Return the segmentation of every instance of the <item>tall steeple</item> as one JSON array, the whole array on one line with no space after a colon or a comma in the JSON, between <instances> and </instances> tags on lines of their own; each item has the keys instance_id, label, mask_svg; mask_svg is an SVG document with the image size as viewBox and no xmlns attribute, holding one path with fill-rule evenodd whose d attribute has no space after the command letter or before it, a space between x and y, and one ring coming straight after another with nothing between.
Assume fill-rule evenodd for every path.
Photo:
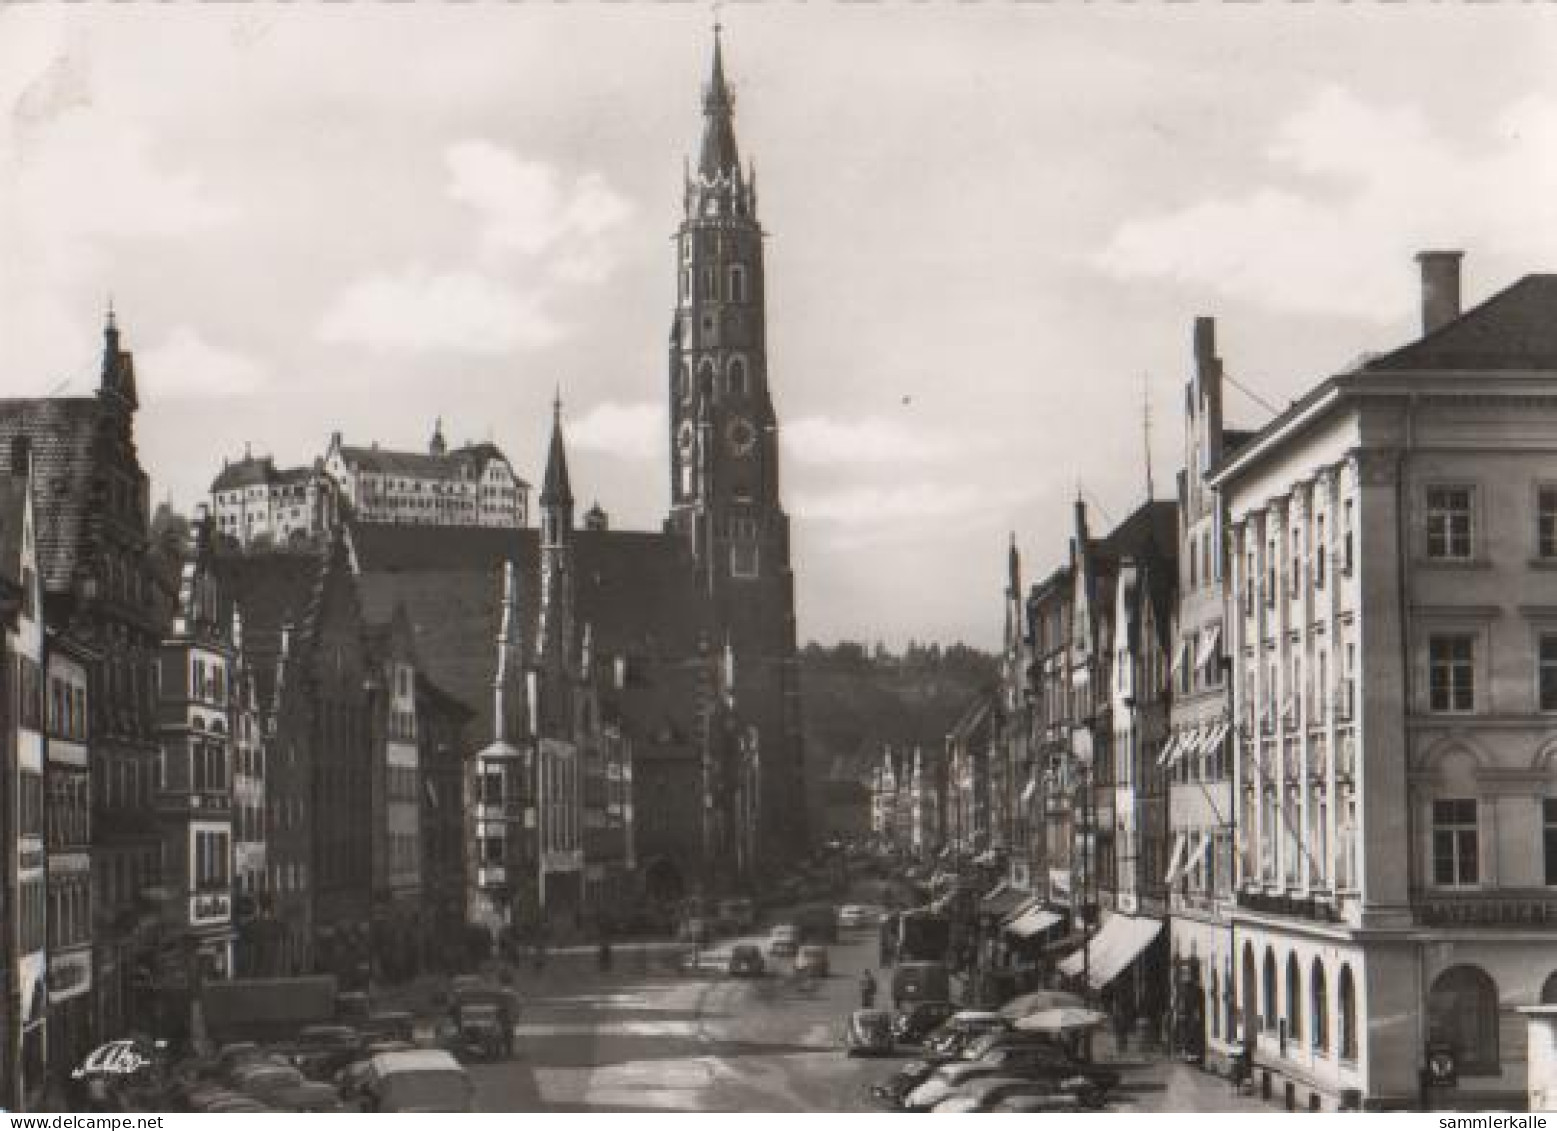
<instances>
[{"instance_id":1,"label":"tall steeple","mask_svg":"<svg viewBox=\"0 0 1557 1131\"><path fill-rule=\"evenodd\" d=\"M740 164L733 124L733 103L724 72L722 53L721 27L716 23L711 75L703 95L704 129L698 167L699 174L705 184L713 183L724 176L740 177Z\"/></svg>"},{"instance_id":2,"label":"tall steeple","mask_svg":"<svg viewBox=\"0 0 1557 1131\"><path fill-rule=\"evenodd\" d=\"M101 365L99 396L116 398L132 412L138 408L138 402L132 354L120 348L120 333L113 304L110 298L107 308L104 330L104 346Z\"/></svg>"},{"instance_id":3,"label":"tall steeple","mask_svg":"<svg viewBox=\"0 0 1557 1131\"><path fill-rule=\"evenodd\" d=\"M570 673L573 648L573 574L572 541L574 499L570 487L560 420L560 392L554 402L554 415L548 460L541 497L541 590L536 645L537 662L556 677Z\"/></svg>"}]
</instances>

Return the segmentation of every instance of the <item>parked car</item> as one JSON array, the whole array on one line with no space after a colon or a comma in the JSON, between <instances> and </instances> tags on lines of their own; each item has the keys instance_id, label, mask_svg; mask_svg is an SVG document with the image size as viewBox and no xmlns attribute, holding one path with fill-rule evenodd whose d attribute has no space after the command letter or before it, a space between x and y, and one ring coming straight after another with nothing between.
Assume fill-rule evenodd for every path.
<instances>
[{"instance_id":1,"label":"parked car","mask_svg":"<svg viewBox=\"0 0 1557 1131\"><path fill-rule=\"evenodd\" d=\"M765 973L765 963L759 947L751 944L738 944L731 951L727 969L729 975L735 977L759 977Z\"/></svg>"},{"instance_id":2,"label":"parked car","mask_svg":"<svg viewBox=\"0 0 1557 1131\"><path fill-rule=\"evenodd\" d=\"M996 1105L1008 1101L1020 1101L1034 1106L1024 1106L1024 1110L1033 1111L1076 1110L1081 1106L1076 1094L1068 1092L1057 1092L1050 1083L1021 1077L996 1075L977 1079L964 1084L931 1109L936 1113L961 1114L996 1110Z\"/></svg>"},{"instance_id":3,"label":"parked car","mask_svg":"<svg viewBox=\"0 0 1557 1131\"><path fill-rule=\"evenodd\" d=\"M1074 1059L1063 1050L1050 1044L1008 1044L994 1048L976 1060L952 1062L935 1069L927 1080L907 1095L904 1106L911 1111L927 1111L969 1082L985 1077L1010 1076L1046 1084L1054 1091L1073 1093L1084 1107L1100 1107L1107 1093L1119 1082L1117 1071Z\"/></svg>"},{"instance_id":4,"label":"parked car","mask_svg":"<svg viewBox=\"0 0 1557 1131\"><path fill-rule=\"evenodd\" d=\"M232 1076L232 1085L238 1091L268 1103L271 1097L278 1093L293 1089L307 1082L302 1072L296 1068L288 1065L268 1064L256 1064L237 1069Z\"/></svg>"},{"instance_id":5,"label":"parked car","mask_svg":"<svg viewBox=\"0 0 1557 1131\"><path fill-rule=\"evenodd\" d=\"M777 957L795 956L799 947L799 928L793 925L786 924L773 927L769 937L768 950L770 955Z\"/></svg>"},{"instance_id":6,"label":"parked car","mask_svg":"<svg viewBox=\"0 0 1557 1131\"><path fill-rule=\"evenodd\" d=\"M847 1052L850 1057L864 1054L890 1054L895 1048L892 1026L893 1015L886 1010L862 1009L852 1013L846 1026L845 1043Z\"/></svg>"},{"instance_id":7,"label":"parked car","mask_svg":"<svg viewBox=\"0 0 1557 1131\"><path fill-rule=\"evenodd\" d=\"M369 1042L388 1040L415 1042L415 1019L412 1013L404 1011L375 1012L361 1028L364 1036Z\"/></svg>"},{"instance_id":8,"label":"parked car","mask_svg":"<svg viewBox=\"0 0 1557 1131\"><path fill-rule=\"evenodd\" d=\"M275 1110L302 1113L338 1113L347 1110L336 1088L321 1082L307 1082L295 1088L286 1089L273 1093L267 1098L267 1105Z\"/></svg>"},{"instance_id":9,"label":"parked car","mask_svg":"<svg viewBox=\"0 0 1557 1131\"><path fill-rule=\"evenodd\" d=\"M924 1038L924 1046L928 1052L949 1052L954 1054L975 1039L989 1033L1010 1031L1013 1023L1001 1014L989 1011L963 1010L952 1014Z\"/></svg>"},{"instance_id":10,"label":"parked car","mask_svg":"<svg viewBox=\"0 0 1557 1131\"><path fill-rule=\"evenodd\" d=\"M825 947L816 945L806 945L799 947L794 960L794 969L797 974L806 974L817 977L827 977L830 973L829 953Z\"/></svg>"},{"instance_id":11,"label":"parked car","mask_svg":"<svg viewBox=\"0 0 1557 1131\"><path fill-rule=\"evenodd\" d=\"M923 1001L943 1002L950 999L950 974L945 964L938 961L909 961L900 963L894 971L892 986L892 1000L895 1008L900 1008L906 1004Z\"/></svg>"},{"instance_id":12,"label":"parked car","mask_svg":"<svg viewBox=\"0 0 1557 1131\"><path fill-rule=\"evenodd\" d=\"M360 1032L353 1027L340 1025L318 1025L305 1027L299 1034L294 1046L293 1063L313 1080L327 1080L360 1056L365 1044Z\"/></svg>"},{"instance_id":13,"label":"parked car","mask_svg":"<svg viewBox=\"0 0 1557 1131\"><path fill-rule=\"evenodd\" d=\"M919 1044L931 1033L938 1030L946 1021L957 1013L957 1005L943 1000L915 1001L897 1010L894 1019L894 1028L898 1041L907 1044Z\"/></svg>"},{"instance_id":14,"label":"parked car","mask_svg":"<svg viewBox=\"0 0 1557 1131\"><path fill-rule=\"evenodd\" d=\"M368 1110L379 1112L455 1113L471 1111L473 1087L467 1073L449 1053L439 1050L418 1050L409 1052L381 1054L373 1058L363 1089Z\"/></svg>"},{"instance_id":15,"label":"parked car","mask_svg":"<svg viewBox=\"0 0 1557 1131\"><path fill-rule=\"evenodd\" d=\"M845 904L838 910L838 926L847 929L855 929L874 926L880 922L883 909L867 904Z\"/></svg>"},{"instance_id":16,"label":"parked car","mask_svg":"<svg viewBox=\"0 0 1557 1131\"><path fill-rule=\"evenodd\" d=\"M872 1087L871 1094L880 1105L893 1110L900 1110L907 1095L929 1078L933 1072L944 1065L980 1059L994 1049L1010 1046L1042 1045L1054 1048L1053 1037L1017 1030L1007 1030L967 1036L955 1049L949 1047L933 1052L928 1050L918 1059L905 1063L885 1080Z\"/></svg>"}]
</instances>

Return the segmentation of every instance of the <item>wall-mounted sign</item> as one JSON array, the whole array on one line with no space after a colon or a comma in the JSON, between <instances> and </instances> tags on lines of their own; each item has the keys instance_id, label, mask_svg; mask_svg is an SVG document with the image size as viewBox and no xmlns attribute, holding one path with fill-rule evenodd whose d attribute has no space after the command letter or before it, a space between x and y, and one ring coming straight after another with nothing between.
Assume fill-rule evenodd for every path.
<instances>
[{"instance_id":1,"label":"wall-mounted sign","mask_svg":"<svg viewBox=\"0 0 1557 1131\"><path fill-rule=\"evenodd\" d=\"M217 921L226 921L230 919L231 909L230 897L225 894L204 894L190 897L190 922L199 923Z\"/></svg>"},{"instance_id":2,"label":"wall-mounted sign","mask_svg":"<svg viewBox=\"0 0 1557 1131\"><path fill-rule=\"evenodd\" d=\"M91 985L91 963L89 954L81 953L50 958L49 968L45 977L51 1005L84 992Z\"/></svg>"}]
</instances>

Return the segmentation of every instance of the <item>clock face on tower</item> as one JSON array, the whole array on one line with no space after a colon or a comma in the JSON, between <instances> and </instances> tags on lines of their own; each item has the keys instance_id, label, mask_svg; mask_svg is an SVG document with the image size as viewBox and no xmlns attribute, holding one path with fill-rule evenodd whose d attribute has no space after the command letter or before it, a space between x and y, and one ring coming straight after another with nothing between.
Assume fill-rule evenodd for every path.
<instances>
[{"instance_id":1,"label":"clock face on tower","mask_svg":"<svg viewBox=\"0 0 1557 1131\"><path fill-rule=\"evenodd\" d=\"M753 425L743 417L737 416L727 426L725 436L728 447L733 456L744 457L750 454L754 447L757 439L757 434Z\"/></svg>"}]
</instances>

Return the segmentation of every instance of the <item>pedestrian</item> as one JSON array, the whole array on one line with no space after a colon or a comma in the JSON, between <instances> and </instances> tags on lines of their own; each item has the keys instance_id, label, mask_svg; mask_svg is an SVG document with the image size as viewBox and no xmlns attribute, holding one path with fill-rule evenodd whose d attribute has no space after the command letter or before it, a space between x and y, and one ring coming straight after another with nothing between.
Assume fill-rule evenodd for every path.
<instances>
[{"instance_id":1,"label":"pedestrian","mask_svg":"<svg viewBox=\"0 0 1557 1131\"><path fill-rule=\"evenodd\" d=\"M862 973L860 983L861 1005L865 1010L873 1007L877 992L877 986L872 971L868 969Z\"/></svg>"}]
</instances>

